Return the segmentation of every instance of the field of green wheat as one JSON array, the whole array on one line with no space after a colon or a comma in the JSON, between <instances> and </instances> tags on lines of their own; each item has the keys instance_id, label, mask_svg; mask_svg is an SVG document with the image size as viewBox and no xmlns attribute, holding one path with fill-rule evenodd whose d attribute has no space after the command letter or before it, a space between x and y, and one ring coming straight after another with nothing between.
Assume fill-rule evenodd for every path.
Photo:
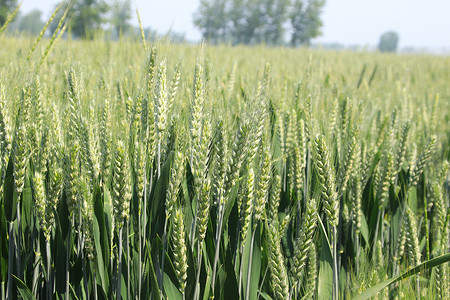
<instances>
[{"instance_id":1,"label":"field of green wheat","mask_svg":"<svg viewBox=\"0 0 450 300\"><path fill-rule=\"evenodd\" d=\"M450 248L449 171L450 149L450 57L278 48L175 45L162 41L152 44L135 40L106 41L101 39L86 41L43 39L36 45L35 39L0 36L0 299L351 299L422 299L448 299L450 295L449 272Z\"/></svg>"}]
</instances>

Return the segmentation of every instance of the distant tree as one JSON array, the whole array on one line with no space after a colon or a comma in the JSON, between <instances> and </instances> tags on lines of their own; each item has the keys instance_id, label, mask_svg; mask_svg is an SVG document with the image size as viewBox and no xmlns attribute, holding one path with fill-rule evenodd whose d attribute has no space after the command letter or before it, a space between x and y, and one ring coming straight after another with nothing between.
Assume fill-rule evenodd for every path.
<instances>
[{"instance_id":1,"label":"distant tree","mask_svg":"<svg viewBox=\"0 0 450 300\"><path fill-rule=\"evenodd\" d=\"M233 14L237 22L233 22L234 26L231 29L231 35L233 39L233 44L241 44L239 43L247 44L256 43L260 42L264 40L264 35L261 29L262 24L264 23L265 17L262 8L262 4L260 0L247 0L245 1L240 1L235 3L239 4L234 8Z\"/></svg>"},{"instance_id":2,"label":"distant tree","mask_svg":"<svg viewBox=\"0 0 450 300\"><path fill-rule=\"evenodd\" d=\"M321 28L323 24L320 16L322 9L325 4L325 0L295 0L292 5L291 10L290 17L290 21L292 28L291 44L294 46L301 44L305 45L309 45L312 39L320 35L321 33Z\"/></svg>"},{"instance_id":3,"label":"distant tree","mask_svg":"<svg viewBox=\"0 0 450 300\"><path fill-rule=\"evenodd\" d=\"M271 44L280 44L284 42L284 37L285 31L289 25L293 33L291 41L293 45L302 44L309 44L310 40L321 34L320 29L322 25L320 14L326 0L200 0L200 5L197 11L194 15L194 25L199 28L202 33L203 38L212 43L216 43L222 41L230 40L235 44L250 44L264 42Z\"/></svg>"},{"instance_id":4,"label":"distant tree","mask_svg":"<svg viewBox=\"0 0 450 300\"><path fill-rule=\"evenodd\" d=\"M246 36L250 30L246 29L248 20L246 18L249 9L247 1L243 0L230 0L230 5L226 12L227 19L229 19L229 25L227 29L229 35L234 44L245 43L243 42L247 39Z\"/></svg>"},{"instance_id":5,"label":"distant tree","mask_svg":"<svg viewBox=\"0 0 450 300\"><path fill-rule=\"evenodd\" d=\"M114 0L110 6L110 11L111 15L110 22L112 27L113 33L117 38L121 33L124 34L128 33L132 27L129 22L132 16L130 0Z\"/></svg>"},{"instance_id":6,"label":"distant tree","mask_svg":"<svg viewBox=\"0 0 450 300\"><path fill-rule=\"evenodd\" d=\"M35 9L26 14L18 20L18 25L17 29L24 32L27 32L34 35L38 35L41 31L45 24L41 19L42 13L43 12L37 9Z\"/></svg>"},{"instance_id":7,"label":"distant tree","mask_svg":"<svg viewBox=\"0 0 450 300\"><path fill-rule=\"evenodd\" d=\"M399 40L399 36L396 32L392 31L389 31L382 34L379 41L378 48L381 52L396 52L397 50Z\"/></svg>"},{"instance_id":8,"label":"distant tree","mask_svg":"<svg viewBox=\"0 0 450 300\"><path fill-rule=\"evenodd\" d=\"M0 27L5 23L8 17L9 13L11 13L17 5L17 0L0 0Z\"/></svg>"},{"instance_id":9,"label":"distant tree","mask_svg":"<svg viewBox=\"0 0 450 300\"><path fill-rule=\"evenodd\" d=\"M288 9L289 1L287 0L264 0L264 12L262 17L263 25L262 33L264 37L264 41L269 44L277 44L281 43L283 38L284 32L284 28L283 26L286 21Z\"/></svg>"},{"instance_id":10,"label":"distant tree","mask_svg":"<svg viewBox=\"0 0 450 300\"><path fill-rule=\"evenodd\" d=\"M49 27L50 31L55 32L58 22L64 13L64 8L71 4L71 6L68 18L70 20L69 27L70 30L73 35L78 38L93 38L93 34L100 29L106 22L106 15L109 8L107 4L104 0L63 0L65 4L62 9L60 9L55 19Z\"/></svg>"},{"instance_id":11,"label":"distant tree","mask_svg":"<svg viewBox=\"0 0 450 300\"><path fill-rule=\"evenodd\" d=\"M87 37L92 38L93 33L101 28L101 25L104 24L105 20L104 16L108 9L106 2L99 0L78 0L74 2L72 9L71 21L70 25L71 27L71 31L76 37L85 38Z\"/></svg>"},{"instance_id":12,"label":"distant tree","mask_svg":"<svg viewBox=\"0 0 450 300\"><path fill-rule=\"evenodd\" d=\"M197 12L194 13L193 19L194 25L198 27L202 34L203 38L214 44L224 40L225 36L226 29L227 23L225 10L227 0L200 0L200 6Z\"/></svg>"}]
</instances>

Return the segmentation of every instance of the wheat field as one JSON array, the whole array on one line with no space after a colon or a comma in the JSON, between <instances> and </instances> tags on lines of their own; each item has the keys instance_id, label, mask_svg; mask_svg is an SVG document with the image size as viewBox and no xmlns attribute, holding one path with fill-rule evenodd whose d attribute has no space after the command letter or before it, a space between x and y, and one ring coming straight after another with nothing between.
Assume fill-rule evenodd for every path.
<instances>
[{"instance_id":1,"label":"wheat field","mask_svg":"<svg viewBox=\"0 0 450 300\"><path fill-rule=\"evenodd\" d=\"M129 39L81 41L43 38L36 44L34 39L0 35L0 261L1 299L326 299L351 298L402 299L407 298L446 299L450 297L449 273L450 247L449 173L450 147L450 56L404 55L280 48L176 45L163 41L152 43Z\"/></svg>"}]
</instances>

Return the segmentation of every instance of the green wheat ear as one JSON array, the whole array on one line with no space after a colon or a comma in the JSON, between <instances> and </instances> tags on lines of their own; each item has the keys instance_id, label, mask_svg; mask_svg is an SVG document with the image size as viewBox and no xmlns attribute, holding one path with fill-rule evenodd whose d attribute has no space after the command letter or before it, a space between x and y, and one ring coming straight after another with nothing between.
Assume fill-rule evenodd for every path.
<instances>
[{"instance_id":1,"label":"green wheat ear","mask_svg":"<svg viewBox=\"0 0 450 300\"><path fill-rule=\"evenodd\" d=\"M187 259L187 249L186 244L185 229L182 210L180 208L176 208L173 215L174 231L172 236L174 247L174 265L176 273L180 286L180 290L183 295L186 287L187 273L188 266Z\"/></svg>"},{"instance_id":2,"label":"green wheat ear","mask_svg":"<svg viewBox=\"0 0 450 300\"><path fill-rule=\"evenodd\" d=\"M14 141L13 152L14 156L13 157L14 179L15 189L18 195L21 195L24 187L27 164L28 151L27 142L26 128L24 123L20 123L16 131Z\"/></svg>"},{"instance_id":3,"label":"green wheat ear","mask_svg":"<svg viewBox=\"0 0 450 300\"><path fill-rule=\"evenodd\" d=\"M277 222L271 222L268 226L267 230L268 240L268 251L269 255L268 260L270 271L271 285L276 299L289 299L289 289L286 268L284 264L284 257L282 253L280 242L280 237L278 229L274 223Z\"/></svg>"},{"instance_id":4,"label":"green wheat ear","mask_svg":"<svg viewBox=\"0 0 450 300\"><path fill-rule=\"evenodd\" d=\"M337 198L336 189L336 183L335 174L327 145L325 141L325 136L319 134L314 141L314 154L315 162L318 173L319 179L319 183L321 187L321 194L324 201L324 207L327 217L328 223L332 226L337 226L338 224L339 202Z\"/></svg>"},{"instance_id":5,"label":"green wheat ear","mask_svg":"<svg viewBox=\"0 0 450 300\"><path fill-rule=\"evenodd\" d=\"M129 217L129 208L131 196L130 184L130 180L128 160L124 143L122 141L118 141L116 147L114 161L112 185L113 210L115 226L116 230L120 230L127 221Z\"/></svg>"},{"instance_id":6,"label":"green wheat ear","mask_svg":"<svg viewBox=\"0 0 450 300\"><path fill-rule=\"evenodd\" d=\"M155 121L157 133L159 141L161 141L168 124L169 102L168 95L167 72L167 67L165 61L162 61L158 69L155 98Z\"/></svg>"},{"instance_id":7,"label":"green wheat ear","mask_svg":"<svg viewBox=\"0 0 450 300\"><path fill-rule=\"evenodd\" d=\"M294 285L295 287L301 280L303 275L304 269L306 265L309 254L310 249L313 244L313 236L317 223L318 216L317 213L317 204L315 199L310 199L306 205L306 210L304 214L299 238L297 240L294 245L295 249L294 251L293 268L292 272L295 280Z\"/></svg>"},{"instance_id":8,"label":"green wheat ear","mask_svg":"<svg viewBox=\"0 0 450 300\"><path fill-rule=\"evenodd\" d=\"M64 2L62 0L60 3L53 12L52 14L41 31L38 37L34 43L32 48L27 58L27 61L29 61L31 57L32 54L36 48L37 45L42 38L51 22L52 22L58 12L62 6Z\"/></svg>"},{"instance_id":9,"label":"green wheat ear","mask_svg":"<svg viewBox=\"0 0 450 300\"><path fill-rule=\"evenodd\" d=\"M180 185L183 178L185 162L184 161L184 155L181 151L177 151L175 155L175 159L170 171L169 187L168 187L166 195L166 202L165 206L166 214L166 218L170 220L176 201L177 201Z\"/></svg>"},{"instance_id":10,"label":"green wheat ear","mask_svg":"<svg viewBox=\"0 0 450 300\"><path fill-rule=\"evenodd\" d=\"M278 174L274 174L276 175L272 176L271 190L269 198L268 212L268 216L269 220L278 222L278 211L280 202L281 186L281 178Z\"/></svg>"},{"instance_id":11,"label":"green wheat ear","mask_svg":"<svg viewBox=\"0 0 450 300\"><path fill-rule=\"evenodd\" d=\"M417 160L414 167L410 171L410 185L413 186L417 185L420 176L423 172L426 166L429 162L435 150L435 148L437 141L437 137L438 136L435 135L431 136L425 148Z\"/></svg>"},{"instance_id":12,"label":"green wheat ear","mask_svg":"<svg viewBox=\"0 0 450 300\"><path fill-rule=\"evenodd\" d=\"M137 8L136 9L136 14L138 19L140 32L141 36L141 40L143 47L145 51L146 53L147 51L147 46L146 39L143 27L141 21L139 12Z\"/></svg>"},{"instance_id":13,"label":"green wheat ear","mask_svg":"<svg viewBox=\"0 0 450 300\"><path fill-rule=\"evenodd\" d=\"M99 138L100 139L99 143L101 151L100 154L100 165L101 169L107 174L110 167L111 159L111 119L110 112L109 103L106 99L104 105L102 108L100 119Z\"/></svg>"},{"instance_id":14,"label":"green wheat ear","mask_svg":"<svg viewBox=\"0 0 450 300\"><path fill-rule=\"evenodd\" d=\"M297 139L296 144L294 148L295 162L295 187L298 194L303 189L304 177L304 170L306 166L307 144L305 129L305 124L302 118L298 123L298 128Z\"/></svg>"},{"instance_id":15,"label":"green wheat ear","mask_svg":"<svg viewBox=\"0 0 450 300\"><path fill-rule=\"evenodd\" d=\"M251 167L248 171L246 178L245 191L243 197L245 198L242 202L242 206L240 210L241 216L241 240L243 244L246 239L248 230L252 216L254 196L254 172Z\"/></svg>"},{"instance_id":16,"label":"green wheat ear","mask_svg":"<svg viewBox=\"0 0 450 300\"><path fill-rule=\"evenodd\" d=\"M44 233L45 238L50 241L50 222L49 218L46 213L48 211L47 206L48 205L45 192L44 185L44 178L42 174L36 172L33 177L34 195L36 203L36 210L38 217L39 224L41 229Z\"/></svg>"},{"instance_id":17,"label":"green wheat ear","mask_svg":"<svg viewBox=\"0 0 450 300\"><path fill-rule=\"evenodd\" d=\"M268 201L269 195L270 182L271 174L271 158L270 151L267 147L262 154L262 161L257 182L256 183L254 203L253 208L254 206L253 216L254 220L253 225L254 230L258 224L258 221L262 219L265 213L266 209L266 205Z\"/></svg>"},{"instance_id":18,"label":"green wheat ear","mask_svg":"<svg viewBox=\"0 0 450 300\"><path fill-rule=\"evenodd\" d=\"M212 150L212 161L211 165L212 175L212 185L214 201L215 206L219 205L221 200L223 203L224 197L223 197L226 172L226 165L228 153L227 141L227 137L224 123L222 118L219 117L214 130Z\"/></svg>"},{"instance_id":19,"label":"green wheat ear","mask_svg":"<svg viewBox=\"0 0 450 300\"><path fill-rule=\"evenodd\" d=\"M307 295L309 295L314 298L316 293L317 283L318 274L317 261L316 247L314 243L312 243L310 248L309 251L308 256L306 286Z\"/></svg>"},{"instance_id":20,"label":"green wheat ear","mask_svg":"<svg viewBox=\"0 0 450 300\"><path fill-rule=\"evenodd\" d=\"M64 189L67 196L67 203L71 220L77 214L79 210L78 201L78 196L79 164L79 145L77 140L71 145L69 145L65 156L64 169L65 174Z\"/></svg>"}]
</instances>

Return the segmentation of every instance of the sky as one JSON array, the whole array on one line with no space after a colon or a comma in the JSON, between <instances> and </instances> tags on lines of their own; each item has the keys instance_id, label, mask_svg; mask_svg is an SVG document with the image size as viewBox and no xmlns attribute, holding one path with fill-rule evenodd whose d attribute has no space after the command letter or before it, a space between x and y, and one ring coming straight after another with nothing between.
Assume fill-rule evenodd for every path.
<instances>
[{"instance_id":1,"label":"sky","mask_svg":"<svg viewBox=\"0 0 450 300\"><path fill-rule=\"evenodd\" d=\"M313 41L320 43L339 43L347 45L376 46L382 33L391 30L395 31L400 35L399 48L411 47L437 50L450 49L450 0L327 0L323 11L322 18L324 25L322 29L322 36ZM199 6L199 0L132 0L133 11L137 6L144 27L151 27L161 33L171 30L185 33L187 39L193 41L200 41L201 35L192 22L192 16ZM44 12L43 17L47 18L58 1L50 0L23 0L22 9L23 14L35 8L37 8ZM137 17L133 14L132 24L137 25Z\"/></svg>"}]
</instances>

